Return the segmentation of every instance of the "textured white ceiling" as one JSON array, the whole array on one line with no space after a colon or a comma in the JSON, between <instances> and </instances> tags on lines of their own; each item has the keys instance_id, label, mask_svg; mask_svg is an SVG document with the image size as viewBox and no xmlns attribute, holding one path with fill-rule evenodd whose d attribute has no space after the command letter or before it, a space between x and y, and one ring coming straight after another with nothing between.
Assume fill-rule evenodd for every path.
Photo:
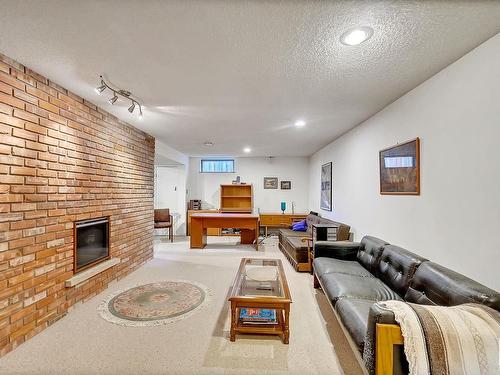
<instances>
[{"instance_id":1,"label":"textured white ceiling","mask_svg":"<svg viewBox=\"0 0 500 375\"><path fill-rule=\"evenodd\" d=\"M190 155L241 155L243 146L253 147L252 155L309 155L369 117L473 48L500 31L500 1L213 1L143 1L137 0L79 1L55 0L36 1L0 0L0 51L26 65L183 152ZM145 104L145 115L142 123L127 112L125 103L113 107L93 91L101 72L114 84L131 91ZM368 25L374 28L374 36L361 46L350 47L339 43L339 36L350 27ZM299 118L308 122L305 128L297 129L292 125ZM202 145L207 139L216 145L210 148Z\"/></svg>"}]
</instances>

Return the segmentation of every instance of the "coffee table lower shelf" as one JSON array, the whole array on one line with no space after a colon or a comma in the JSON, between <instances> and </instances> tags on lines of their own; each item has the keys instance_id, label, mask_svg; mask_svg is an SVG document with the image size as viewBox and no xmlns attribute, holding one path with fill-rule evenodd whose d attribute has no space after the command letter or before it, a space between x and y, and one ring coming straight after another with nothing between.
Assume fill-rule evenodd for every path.
<instances>
[{"instance_id":1,"label":"coffee table lower shelf","mask_svg":"<svg viewBox=\"0 0 500 375\"><path fill-rule=\"evenodd\" d=\"M261 308L272 309L276 310L277 324L246 324L239 318L240 314L240 308L247 307L256 307L255 304L250 304L253 306L240 306L236 307L232 302L231 307L231 320L230 341L234 342L236 338L236 334L276 335L280 336L284 344L288 344L290 332L289 325L289 318L290 304L285 304L288 305L281 308L273 306L258 306Z\"/></svg>"}]
</instances>

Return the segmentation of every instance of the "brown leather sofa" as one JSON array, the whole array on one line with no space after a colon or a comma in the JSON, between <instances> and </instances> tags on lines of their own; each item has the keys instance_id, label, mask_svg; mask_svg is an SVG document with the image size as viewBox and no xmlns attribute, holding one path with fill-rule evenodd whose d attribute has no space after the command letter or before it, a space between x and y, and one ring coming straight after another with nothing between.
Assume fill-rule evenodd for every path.
<instances>
[{"instance_id":1,"label":"brown leather sofa","mask_svg":"<svg viewBox=\"0 0 500 375\"><path fill-rule=\"evenodd\" d=\"M389 244L385 241L371 236L365 236L360 243L333 242L314 249L314 286L322 288L336 314L358 350L369 372L375 372L376 323L397 324L392 313L375 304L377 301L398 300L419 304L449 306L465 303L482 303L500 312L500 294L473 280L400 247ZM401 347L396 362L399 367L394 369L394 373L407 373L407 363Z\"/></svg>"},{"instance_id":2,"label":"brown leather sofa","mask_svg":"<svg viewBox=\"0 0 500 375\"><path fill-rule=\"evenodd\" d=\"M302 238L306 237L310 238L312 235L312 224L327 224L331 223L338 226L337 235L337 241L345 241L349 240L350 228L348 225L330 220L311 213L306 217L307 227L307 232L297 231L287 228L281 228L278 233L279 239L279 247L280 249L294 267L296 271L310 271L308 249L308 245L306 241L302 241Z\"/></svg>"}]
</instances>

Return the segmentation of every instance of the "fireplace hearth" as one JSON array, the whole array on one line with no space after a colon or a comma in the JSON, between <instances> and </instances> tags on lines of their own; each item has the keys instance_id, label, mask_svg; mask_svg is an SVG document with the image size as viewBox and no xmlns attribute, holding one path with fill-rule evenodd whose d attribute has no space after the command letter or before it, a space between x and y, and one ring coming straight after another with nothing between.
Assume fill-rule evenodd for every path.
<instances>
[{"instance_id":1,"label":"fireplace hearth","mask_svg":"<svg viewBox=\"0 0 500 375\"><path fill-rule=\"evenodd\" d=\"M104 217L102 218L94 219L75 222L74 269L75 273L79 272L105 260L109 259L109 218Z\"/></svg>"}]
</instances>

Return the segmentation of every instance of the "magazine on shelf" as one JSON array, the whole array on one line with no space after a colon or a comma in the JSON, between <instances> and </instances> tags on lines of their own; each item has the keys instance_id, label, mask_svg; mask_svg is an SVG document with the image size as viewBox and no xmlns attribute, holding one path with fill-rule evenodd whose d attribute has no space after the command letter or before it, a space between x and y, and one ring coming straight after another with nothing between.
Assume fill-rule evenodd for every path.
<instances>
[{"instance_id":1,"label":"magazine on shelf","mask_svg":"<svg viewBox=\"0 0 500 375\"><path fill-rule=\"evenodd\" d=\"M240 317L241 321L245 324L277 324L276 314L276 310L272 309L250 308L241 308L240 313Z\"/></svg>"}]
</instances>

